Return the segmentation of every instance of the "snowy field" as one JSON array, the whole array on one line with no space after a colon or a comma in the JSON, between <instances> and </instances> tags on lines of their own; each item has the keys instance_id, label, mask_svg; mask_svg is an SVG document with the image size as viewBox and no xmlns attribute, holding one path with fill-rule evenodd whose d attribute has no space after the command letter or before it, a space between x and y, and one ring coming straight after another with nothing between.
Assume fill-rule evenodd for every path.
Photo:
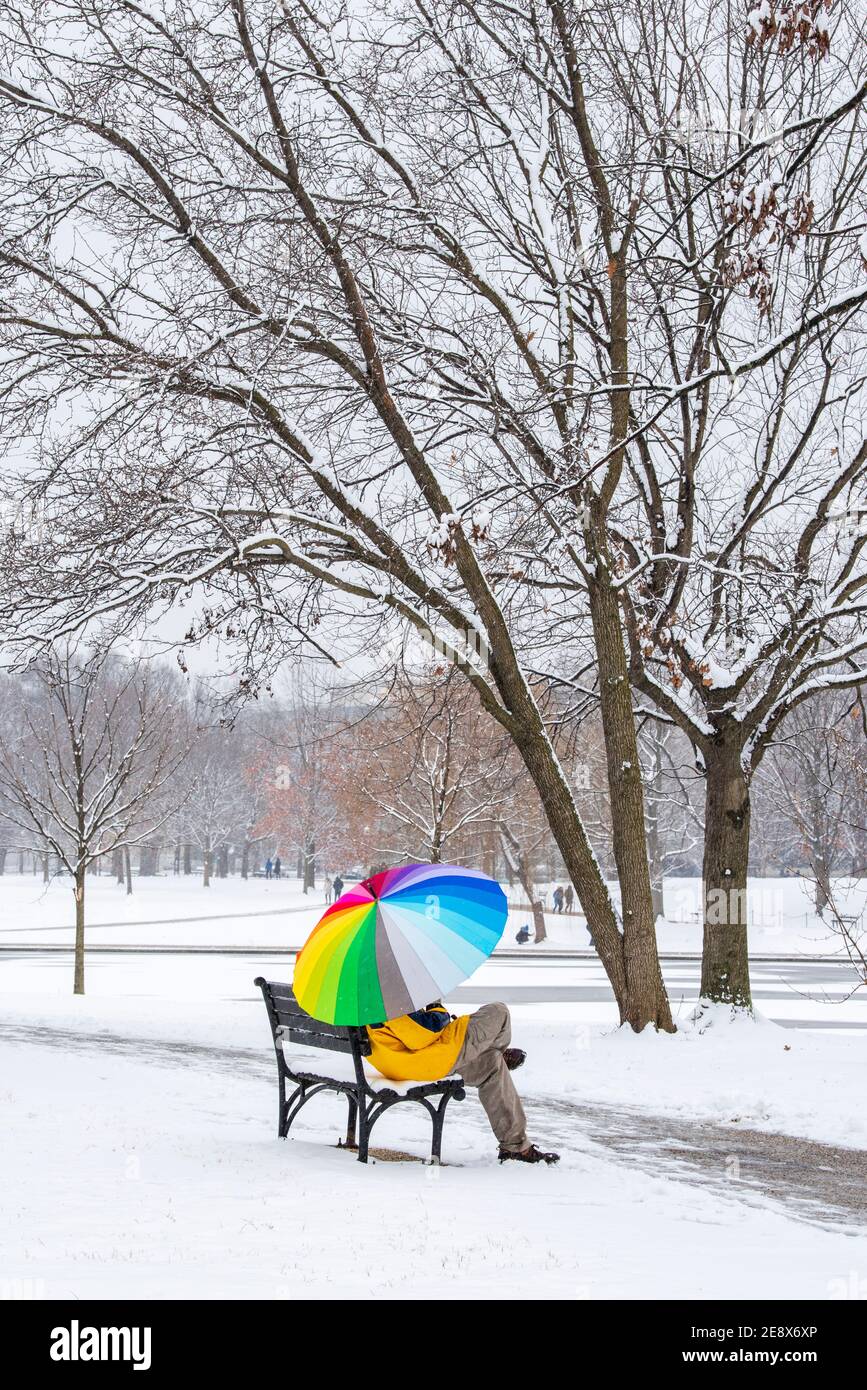
<instances>
[{"instance_id":1,"label":"snowy field","mask_svg":"<svg viewBox=\"0 0 867 1390\"><path fill-rule=\"evenodd\" d=\"M671 1040L577 1031L573 1020L540 1009L516 1010L516 1034L531 1053L520 1079L535 1137L561 1149L558 1169L500 1167L476 1097L453 1107L446 1130L445 1167L379 1162L365 1168L334 1145L344 1122L344 1106L333 1096L312 1102L286 1143L275 1138L276 1092L264 1007L242 1002L224 1009L133 999L27 999L3 997L4 1218L3 1265L7 1289L47 1298L344 1298L712 1298L830 1298L867 1264L867 1227L827 1226L797 1217L718 1172L706 1186L625 1166L584 1133L567 1102L626 1094L636 1103L700 1115L720 1105L733 1133L727 1163L738 1157L737 1125L775 1122L799 1094L804 1128L865 1144L863 1114L853 1130L845 1098L863 1075L863 1061L838 1040L797 1039L792 1052L774 1025L716 1025L702 1036L690 1030ZM425 1119L403 1108L384 1119L376 1141L424 1156L428 1137Z\"/></svg>"},{"instance_id":2,"label":"snowy field","mask_svg":"<svg viewBox=\"0 0 867 1390\"><path fill-rule=\"evenodd\" d=\"M218 881L206 892L196 880L143 879L130 899L108 879L91 881L89 941L86 998L72 998L69 955L0 952L0 1177L4 1198L0 1295L53 1298L558 1298L836 1298L867 1290L867 1222L858 1210L843 1220L801 1208L738 1177L750 1173L750 1134L792 1135L794 1174L806 1163L847 1174L846 1151L867 1150L864 1002L830 1003L818 951L798 949L800 922L785 937L786 948L805 955L799 991L782 987L781 965L756 966L753 979L779 1020L798 1017L824 1032L784 1028L766 1019L730 1023L724 1011L692 1023L695 966L673 961L665 973L681 1030L673 1037L621 1032L599 963L544 960L538 953L488 964L449 1003L464 1012L488 995L530 1000L512 1005L515 1039L530 1055L516 1079L527 1102L531 1137L562 1152L557 1169L501 1166L475 1094L449 1111L442 1169L413 1162L360 1164L334 1146L345 1122L345 1105L333 1096L312 1101L286 1142L277 1140L274 1063L265 1011L251 979L290 977L290 954L322 910L292 883ZM69 945L69 886L7 876L0 881L3 945ZM374 1141L424 1158L429 1149L427 1118L401 1107L383 1120ZM247 955L101 954L99 945L261 945ZM678 1161L678 1147L698 1150L713 1139L699 1179ZM570 926L550 914L551 938L562 940ZM800 1141L831 1143L831 1148L801 1156ZM618 1147L603 1133L623 1126Z\"/></svg>"},{"instance_id":3,"label":"snowy field","mask_svg":"<svg viewBox=\"0 0 867 1390\"><path fill-rule=\"evenodd\" d=\"M131 896L108 875L87 879L88 940L90 944L232 945L294 948L300 946L325 907L321 887L304 896L296 879L215 879L207 890L197 875L136 878ZM750 880L750 937L753 954L839 955L840 945L829 925L813 913L807 884L796 878ZM39 876L7 874L0 877L0 944L60 944L72 941L73 904L69 878L60 877L44 885ZM657 926L661 951L701 952L700 880L671 878L666 883L666 920ZM542 946L527 945L528 955L559 947L591 949L583 917L546 912L549 941ZM865 912L867 884L852 885L839 879L835 886L841 909L855 917ZM514 934L523 923L532 920L528 909L514 906L501 946L515 950ZM546 886L546 905L552 904L552 886ZM513 901L520 900L520 889L509 890Z\"/></svg>"}]
</instances>

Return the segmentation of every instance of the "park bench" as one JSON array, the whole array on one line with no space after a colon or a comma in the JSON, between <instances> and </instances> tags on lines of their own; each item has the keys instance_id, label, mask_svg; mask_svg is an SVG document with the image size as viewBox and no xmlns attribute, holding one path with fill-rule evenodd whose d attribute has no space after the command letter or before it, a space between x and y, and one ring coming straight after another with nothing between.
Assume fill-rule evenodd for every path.
<instances>
[{"instance_id":1,"label":"park bench","mask_svg":"<svg viewBox=\"0 0 867 1390\"><path fill-rule=\"evenodd\" d=\"M290 985L257 977L254 983L261 989L269 1018L277 1062L279 1102L278 1117L278 1136L284 1139L301 1109L314 1095L329 1090L346 1096L349 1110L345 1146L357 1150L359 1162L367 1162L370 1134L376 1122L386 1111L403 1102L419 1103L430 1115L432 1123L431 1163L440 1163L445 1113L449 1100L464 1100L466 1092L461 1078L453 1076L439 1081L416 1084L395 1083L371 1084L363 1060L371 1054L371 1044L364 1027L342 1027L315 1020L298 1005ZM344 1054L351 1058L343 1075L328 1075L342 1070L334 1057L332 1066L313 1070L316 1060L290 1055L295 1048L299 1053L318 1048L333 1054ZM295 1088L287 1099L287 1080Z\"/></svg>"}]
</instances>

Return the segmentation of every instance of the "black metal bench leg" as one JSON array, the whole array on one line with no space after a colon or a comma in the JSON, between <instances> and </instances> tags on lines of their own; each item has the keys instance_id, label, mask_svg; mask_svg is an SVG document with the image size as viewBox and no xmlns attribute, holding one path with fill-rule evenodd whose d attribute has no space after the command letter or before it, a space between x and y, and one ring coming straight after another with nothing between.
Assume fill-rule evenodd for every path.
<instances>
[{"instance_id":1,"label":"black metal bench leg","mask_svg":"<svg viewBox=\"0 0 867 1390\"><path fill-rule=\"evenodd\" d=\"M358 1106L356 1098L352 1095L348 1095L348 1120L346 1133L345 1146L352 1149L357 1147L356 1129L357 1125Z\"/></svg>"},{"instance_id":2,"label":"black metal bench leg","mask_svg":"<svg viewBox=\"0 0 867 1390\"><path fill-rule=\"evenodd\" d=\"M357 1108L359 1129L358 1140L358 1161L367 1163L368 1159L369 1137L370 1130L367 1107L363 1099Z\"/></svg>"},{"instance_id":3,"label":"black metal bench leg","mask_svg":"<svg viewBox=\"0 0 867 1390\"><path fill-rule=\"evenodd\" d=\"M287 1122L288 1114L288 1107L286 1099L285 1077L281 1073L279 1077L278 1086L278 1099L279 1103L278 1116L278 1137L285 1138L288 1130Z\"/></svg>"},{"instance_id":4,"label":"black metal bench leg","mask_svg":"<svg viewBox=\"0 0 867 1390\"><path fill-rule=\"evenodd\" d=\"M445 1094L439 1104L434 1110L432 1116L432 1134L431 1163L437 1164L441 1163L441 1151L446 1107L451 1097Z\"/></svg>"}]
</instances>

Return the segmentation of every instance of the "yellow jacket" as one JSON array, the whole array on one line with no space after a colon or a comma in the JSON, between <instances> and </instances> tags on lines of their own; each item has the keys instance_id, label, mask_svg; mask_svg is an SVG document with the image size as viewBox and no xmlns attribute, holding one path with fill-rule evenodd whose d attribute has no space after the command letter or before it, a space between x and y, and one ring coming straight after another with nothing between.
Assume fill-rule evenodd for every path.
<instances>
[{"instance_id":1,"label":"yellow jacket","mask_svg":"<svg viewBox=\"0 0 867 1390\"><path fill-rule=\"evenodd\" d=\"M368 1027L367 1031L371 1044L370 1063L387 1079L399 1081L431 1081L443 1079L452 1072L464 1042L470 1015L461 1016L445 1025L440 1031L433 1031L406 1015L390 1021L379 1027ZM443 1008L434 1012L448 1013Z\"/></svg>"}]
</instances>

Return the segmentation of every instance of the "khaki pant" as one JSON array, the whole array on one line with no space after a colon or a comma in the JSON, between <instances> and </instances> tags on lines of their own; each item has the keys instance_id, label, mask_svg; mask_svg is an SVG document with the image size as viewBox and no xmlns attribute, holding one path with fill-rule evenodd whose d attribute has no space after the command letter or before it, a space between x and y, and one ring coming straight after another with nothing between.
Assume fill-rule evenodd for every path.
<instances>
[{"instance_id":1,"label":"khaki pant","mask_svg":"<svg viewBox=\"0 0 867 1390\"><path fill-rule=\"evenodd\" d=\"M483 1006L470 1017L463 1046L457 1058L454 1069L468 1085L475 1087L501 1148L514 1152L527 1148L526 1119L523 1107L503 1057L503 1051L509 1046L511 1038L511 1024L508 1007L500 1003L492 1003Z\"/></svg>"}]
</instances>

